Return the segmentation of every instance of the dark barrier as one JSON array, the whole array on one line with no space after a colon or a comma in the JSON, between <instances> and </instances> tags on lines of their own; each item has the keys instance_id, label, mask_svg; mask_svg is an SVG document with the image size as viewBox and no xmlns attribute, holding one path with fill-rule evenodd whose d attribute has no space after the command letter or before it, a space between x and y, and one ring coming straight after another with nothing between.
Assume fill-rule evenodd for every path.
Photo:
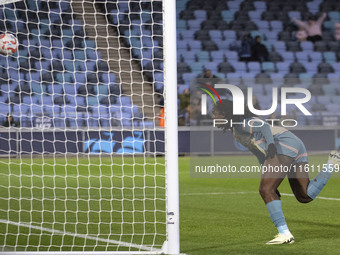
<instances>
[{"instance_id":1,"label":"dark barrier","mask_svg":"<svg viewBox=\"0 0 340 255\"><path fill-rule=\"evenodd\" d=\"M160 155L164 154L164 132L161 130L108 131L84 130L47 131L22 129L0 129L0 154L4 155L21 153L22 154L81 153L92 154L99 154L103 153L110 154L129 154L156 153ZM224 132L218 129L200 128L188 128L184 127L179 129L179 154L191 154L211 155L240 153L247 150L244 147L234 140L232 134L228 131ZM313 128L292 130L305 144L308 152L319 151L328 151L336 149L340 149L340 136L339 127L321 129L323 130ZM200 144L205 144L204 148Z\"/></svg>"}]
</instances>

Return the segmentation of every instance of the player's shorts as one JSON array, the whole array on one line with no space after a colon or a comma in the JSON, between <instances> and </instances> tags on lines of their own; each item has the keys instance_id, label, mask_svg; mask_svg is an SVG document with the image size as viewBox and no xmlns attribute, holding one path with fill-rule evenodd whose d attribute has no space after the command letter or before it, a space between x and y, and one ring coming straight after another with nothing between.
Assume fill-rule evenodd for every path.
<instances>
[{"instance_id":1,"label":"player's shorts","mask_svg":"<svg viewBox=\"0 0 340 255\"><path fill-rule=\"evenodd\" d=\"M308 163L308 155L305 147L302 141L296 136L292 133L288 131L281 134L275 137L274 141L276 146L277 152L279 154L285 155L290 157L294 159L292 164L294 165L301 162L305 162Z\"/></svg>"}]
</instances>

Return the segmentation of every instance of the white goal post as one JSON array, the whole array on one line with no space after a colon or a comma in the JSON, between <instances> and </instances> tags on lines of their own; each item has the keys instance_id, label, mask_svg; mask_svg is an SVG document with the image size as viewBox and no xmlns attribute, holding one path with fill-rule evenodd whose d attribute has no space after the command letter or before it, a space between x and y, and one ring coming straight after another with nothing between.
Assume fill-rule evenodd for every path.
<instances>
[{"instance_id":1,"label":"white goal post","mask_svg":"<svg viewBox=\"0 0 340 255\"><path fill-rule=\"evenodd\" d=\"M0 56L0 254L71 254L180 254L179 216L178 137L176 25L176 0L20 0L0 0L0 34L7 32L16 36L19 44L18 52L11 56Z\"/></svg>"}]
</instances>

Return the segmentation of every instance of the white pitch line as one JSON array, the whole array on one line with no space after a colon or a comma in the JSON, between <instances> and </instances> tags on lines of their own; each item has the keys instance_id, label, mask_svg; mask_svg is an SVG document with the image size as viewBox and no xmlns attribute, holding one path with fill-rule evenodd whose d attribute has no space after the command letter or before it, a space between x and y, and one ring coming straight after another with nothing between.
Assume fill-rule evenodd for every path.
<instances>
[{"instance_id":1,"label":"white pitch line","mask_svg":"<svg viewBox=\"0 0 340 255\"><path fill-rule=\"evenodd\" d=\"M315 197L318 199L325 200L337 201L340 201L340 198L331 198L318 196L319 197ZM280 194L286 196L294 197L294 194L282 193Z\"/></svg>"},{"instance_id":2,"label":"white pitch line","mask_svg":"<svg viewBox=\"0 0 340 255\"><path fill-rule=\"evenodd\" d=\"M215 193L180 193L180 196L191 196L208 195L226 195L243 194L255 194L255 193L257 194L258 192L217 192Z\"/></svg>"},{"instance_id":3,"label":"white pitch line","mask_svg":"<svg viewBox=\"0 0 340 255\"><path fill-rule=\"evenodd\" d=\"M28 223L20 222L7 221L7 220L0 219L0 223L8 224L17 226L22 227L26 227L26 228L38 230L51 233L53 234L66 235L80 238L108 243L122 246L132 248L140 249L148 251L160 252L162 250L158 249L157 249L147 246L130 243L121 241L106 239L84 234L81 234L57 230L38 226L32 225Z\"/></svg>"},{"instance_id":4,"label":"white pitch line","mask_svg":"<svg viewBox=\"0 0 340 255\"><path fill-rule=\"evenodd\" d=\"M252 192L248 191L250 192L224 192L206 193L183 193L179 195L184 196L192 196L209 195L229 195L246 194L258 194L258 192ZM336 201L340 201L340 198L336 198L322 197L320 196L315 199L327 200ZM294 196L294 194L283 193L279 193L283 196L295 197Z\"/></svg>"}]
</instances>

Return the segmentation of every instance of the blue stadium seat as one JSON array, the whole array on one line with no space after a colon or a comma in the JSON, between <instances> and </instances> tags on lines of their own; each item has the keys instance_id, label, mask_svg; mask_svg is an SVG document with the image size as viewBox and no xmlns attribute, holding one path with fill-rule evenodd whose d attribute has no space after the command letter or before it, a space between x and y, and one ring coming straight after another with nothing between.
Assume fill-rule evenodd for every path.
<instances>
[{"instance_id":1,"label":"blue stadium seat","mask_svg":"<svg viewBox=\"0 0 340 255\"><path fill-rule=\"evenodd\" d=\"M275 44L273 44L274 49L277 51L282 52L280 51L285 51L286 49L286 45L285 43L281 41L277 41ZM282 54L281 55L284 57Z\"/></svg>"},{"instance_id":2,"label":"blue stadium seat","mask_svg":"<svg viewBox=\"0 0 340 255\"><path fill-rule=\"evenodd\" d=\"M251 20L255 22L255 23L259 21L260 19L261 21L261 16L263 11L261 10L257 10L253 11L250 11L249 10L248 15L250 19Z\"/></svg>"},{"instance_id":3,"label":"blue stadium seat","mask_svg":"<svg viewBox=\"0 0 340 255\"><path fill-rule=\"evenodd\" d=\"M207 18L207 14L205 10L195 10L194 13L195 18L198 20L206 20Z\"/></svg>"},{"instance_id":4,"label":"blue stadium seat","mask_svg":"<svg viewBox=\"0 0 340 255\"><path fill-rule=\"evenodd\" d=\"M232 1L228 1L227 4L229 9L232 10L237 11L241 8L240 7L241 2L239 1L234 1L236 2Z\"/></svg>"},{"instance_id":5,"label":"blue stadium seat","mask_svg":"<svg viewBox=\"0 0 340 255\"><path fill-rule=\"evenodd\" d=\"M177 29L177 31L182 30L186 30L187 28L187 24L186 20L182 20L178 19L176 23Z\"/></svg>"},{"instance_id":6,"label":"blue stadium seat","mask_svg":"<svg viewBox=\"0 0 340 255\"><path fill-rule=\"evenodd\" d=\"M227 51L226 50L225 55L228 61L232 62L234 61L238 61L238 57L239 59L237 52L233 51Z\"/></svg>"},{"instance_id":7,"label":"blue stadium seat","mask_svg":"<svg viewBox=\"0 0 340 255\"><path fill-rule=\"evenodd\" d=\"M234 15L236 11L237 10L233 10L229 9L231 10L225 10L221 11L221 15L224 21L227 21L225 22L229 23L234 20Z\"/></svg>"},{"instance_id":8,"label":"blue stadium seat","mask_svg":"<svg viewBox=\"0 0 340 255\"><path fill-rule=\"evenodd\" d=\"M183 81L184 79L185 84L190 84L190 82L191 80L196 78L198 74L199 73L183 73L182 75Z\"/></svg>"},{"instance_id":9,"label":"blue stadium seat","mask_svg":"<svg viewBox=\"0 0 340 255\"><path fill-rule=\"evenodd\" d=\"M261 10L263 11L267 10L266 2L262 1L256 1L254 2L254 6L257 10Z\"/></svg>"},{"instance_id":10,"label":"blue stadium seat","mask_svg":"<svg viewBox=\"0 0 340 255\"><path fill-rule=\"evenodd\" d=\"M334 52L323 52L323 57L325 61L325 62L329 63L333 63L336 62L336 56Z\"/></svg>"},{"instance_id":11,"label":"blue stadium seat","mask_svg":"<svg viewBox=\"0 0 340 255\"><path fill-rule=\"evenodd\" d=\"M280 73L288 73L290 69L289 66L290 66L290 62L279 62L276 64L277 70Z\"/></svg>"},{"instance_id":12,"label":"blue stadium seat","mask_svg":"<svg viewBox=\"0 0 340 255\"><path fill-rule=\"evenodd\" d=\"M301 20L301 13L298 11L290 11L289 10L288 15L290 19L297 18L299 20Z\"/></svg>"},{"instance_id":13,"label":"blue stadium seat","mask_svg":"<svg viewBox=\"0 0 340 255\"><path fill-rule=\"evenodd\" d=\"M332 66L335 72L340 73L340 63L338 62L334 63L336 62L333 62L329 64L333 65Z\"/></svg>"},{"instance_id":14,"label":"blue stadium seat","mask_svg":"<svg viewBox=\"0 0 340 255\"><path fill-rule=\"evenodd\" d=\"M213 61L215 61L219 63L224 61L225 55L224 57L224 52L222 51L213 51L211 52L210 53L211 57Z\"/></svg>"},{"instance_id":15,"label":"blue stadium seat","mask_svg":"<svg viewBox=\"0 0 340 255\"><path fill-rule=\"evenodd\" d=\"M108 84L113 83L116 81L116 78L114 73L103 73L102 76L102 81L104 84Z\"/></svg>"},{"instance_id":16,"label":"blue stadium seat","mask_svg":"<svg viewBox=\"0 0 340 255\"><path fill-rule=\"evenodd\" d=\"M265 30L265 31L269 30L269 25L268 21L262 20L259 21L255 24L257 25L259 30Z\"/></svg>"},{"instance_id":17,"label":"blue stadium seat","mask_svg":"<svg viewBox=\"0 0 340 255\"><path fill-rule=\"evenodd\" d=\"M181 37L182 35L183 40L187 41L194 40L194 33L197 31L193 30L186 30L181 32Z\"/></svg>"},{"instance_id":18,"label":"blue stadium seat","mask_svg":"<svg viewBox=\"0 0 340 255\"><path fill-rule=\"evenodd\" d=\"M205 71L206 70L211 70L213 74L216 74L218 71L218 63L220 63L215 61L213 62L208 62L204 64Z\"/></svg>"},{"instance_id":19,"label":"blue stadium seat","mask_svg":"<svg viewBox=\"0 0 340 255\"><path fill-rule=\"evenodd\" d=\"M282 21L274 20L275 21L270 21L270 26L272 30L277 31L282 31L283 27Z\"/></svg>"},{"instance_id":20,"label":"blue stadium seat","mask_svg":"<svg viewBox=\"0 0 340 255\"><path fill-rule=\"evenodd\" d=\"M340 13L337 11L330 11L328 14L328 16L331 20L335 22L339 22L340 20Z\"/></svg>"},{"instance_id":21,"label":"blue stadium seat","mask_svg":"<svg viewBox=\"0 0 340 255\"><path fill-rule=\"evenodd\" d=\"M214 40L212 41L221 40L222 40L222 34L220 30L210 30L209 33L210 37Z\"/></svg>"},{"instance_id":22,"label":"blue stadium seat","mask_svg":"<svg viewBox=\"0 0 340 255\"><path fill-rule=\"evenodd\" d=\"M309 51L307 52L313 51L314 47L313 43L309 41L303 41L305 42L301 42L300 45L303 51Z\"/></svg>"},{"instance_id":23,"label":"blue stadium seat","mask_svg":"<svg viewBox=\"0 0 340 255\"><path fill-rule=\"evenodd\" d=\"M193 40L195 41L191 41L189 45L191 51L192 50L201 50L202 48L201 41L197 41Z\"/></svg>"},{"instance_id":24,"label":"blue stadium seat","mask_svg":"<svg viewBox=\"0 0 340 255\"><path fill-rule=\"evenodd\" d=\"M308 52L303 51L301 52L296 52L295 55L298 62L303 61L308 61L309 59L309 57Z\"/></svg>"},{"instance_id":25,"label":"blue stadium seat","mask_svg":"<svg viewBox=\"0 0 340 255\"><path fill-rule=\"evenodd\" d=\"M246 72L248 73L241 73L241 78L244 84L246 85L248 84L249 86L249 83L255 83L255 78L256 74L254 73Z\"/></svg>"},{"instance_id":26,"label":"blue stadium seat","mask_svg":"<svg viewBox=\"0 0 340 255\"><path fill-rule=\"evenodd\" d=\"M199 30L201 28L201 24L202 20L188 20L188 22L187 22L190 29L193 30Z\"/></svg>"},{"instance_id":27,"label":"blue stadium seat","mask_svg":"<svg viewBox=\"0 0 340 255\"><path fill-rule=\"evenodd\" d=\"M282 51L284 52L279 52L280 54L283 58L285 62L293 62L295 59L295 54L292 52L288 52ZM273 44L273 47L275 47L275 44Z\"/></svg>"},{"instance_id":28,"label":"blue stadium seat","mask_svg":"<svg viewBox=\"0 0 340 255\"><path fill-rule=\"evenodd\" d=\"M243 62L232 62L232 64L235 69L235 70L237 73L241 73L246 72L246 64Z\"/></svg>"},{"instance_id":29,"label":"blue stadium seat","mask_svg":"<svg viewBox=\"0 0 340 255\"><path fill-rule=\"evenodd\" d=\"M264 35L263 31L255 30L253 31L251 31L251 37L254 38L257 36L260 36L262 40L264 40ZM263 41L261 42L263 43Z\"/></svg>"},{"instance_id":30,"label":"blue stadium seat","mask_svg":"<svg viewBox=\"0 0 340 255\"><path fill-rule=\"evenodd\" d=\"M311 52L310 51L309 56L311 60L311 61L316 62L321 62L322 60L322 56L321 52Z\"/></svg>"},{"instance_id":31,"label":"blue stadium seat","mask_svg":"<svg viewBox=\"0 0 340 255\"><path fill-rule=\"evenodd\" d=\"M63 89L65 94L68 95L75 95L77 94L76 87L76 86L72 84L66 84L68 83L64 84L63 85Z\"/></svg>"},{"instance_id":32,"label":"blue stadium seat","mask_svg":"<svg viewBox=\"0 0 340 255\"><path fill-rule=\"evenodd\" d=\"M164 76L163 72L155 72L154 75L154 81L157 82L164 82Z\"/></svg>"},{"instance_id":33,"label":"blue stadium seat","mask_svg":"<svg viewBox=\"0 0 340 255\"><path fill-rule=\"evenodd\" d=\"M336 87L336 86L329 85L326 85L322 86L322 89L325 95L329 96L328 97L332 95L336 95L337 94Z\"/></svg>"},{"instance_id":34,"label":"blue stadium seat","mask_svg":"<svg viewBox=\"0 0 340 255\"><path fill-rule=\"evenodd\" d=\"M267 73L274 72L275 72L275 66L273 62L263 62L262 65L262 71Z\"/></svg>"},{"instance_id":35,"label":"blue stadium seat","mask_svg":"<svg viewBox=\"0 0 340 255\"><path fill-rule=\"evenodd\" d=\"M248 62L248 68L249 72L254 73L259 73L261 71L261 67L259 62Z\"/></svg>"},{"instance_id":36,"label":"blue stadium seat","mask_svg":"<svg viewBox=\"0 0 340 255\"><path fill-rule=\"evenodd\" d=\"M198 61L204 61L206 62L210 61L210 55L208 51L201 51L196 54Z\"/></svg>"},{"instance_id":37,"label":"blue stadium seat","mask_svg":"<svg viewBox=\"0 0 340 255\"><path fill-rule=\"evenodd\" d=\"M235 31L231 30L224 30L223 32L223 36L224 36L226 40L236 40L236 35Z\"/></svg>"},{"instance_id":38,"label":"blue stadium seat","mask_svg":"<svg viewBox=\"0 0 340 255\"><path fill-rule=\"evenodd\" d=\"M314 74L318 72L318 68L319 62L307 62L301 61L301 64L303 64L305 68L308 73Z\"/></svg>"},{"instance_id":39,"label":"blue stadium seat","mask_svg":"<svg viewBox=\"0 0 340 255\"><path fill-rule=\"evenodd\" d=\"M227 77L227 81L231 84L237 85L240 84L242 79L241 78L241 74L239 73L229 73L225 76Z\"/></svg>"},{"instance_id":40,"label":"blue stadium seat","mask_svg":"<svg viewBox=\"0 0 340 255\"><path fill-rule=\"evenodd\" d=\"M190 69L191 67L192 72L202 72L203 70L204 63L200 62L194 62L190 64Z\"/></svg>"},{"instance_id":41,"label":"blue stadium seat","mask_svg":"<svg viewBox=\"0 0 340 255\"><path fill-rule=\"evenodd\" d=\"M86 84L86 78L85 73L83 73L77 72L75 75L75 83L78 84Z\"/></svg>"},{"instance_id":42,"label":"blue stadium seat","mask_svg":"<svg viewBox=\"0 0 340 255\"><path fill-rule=\"evenodd\" d=\"M182 40L178 41L177 42L177 46L178 50L183 50L181 49L187 50L188 48L187 41L184 40L180 41Z\"/></svg>"}]
</instances>

